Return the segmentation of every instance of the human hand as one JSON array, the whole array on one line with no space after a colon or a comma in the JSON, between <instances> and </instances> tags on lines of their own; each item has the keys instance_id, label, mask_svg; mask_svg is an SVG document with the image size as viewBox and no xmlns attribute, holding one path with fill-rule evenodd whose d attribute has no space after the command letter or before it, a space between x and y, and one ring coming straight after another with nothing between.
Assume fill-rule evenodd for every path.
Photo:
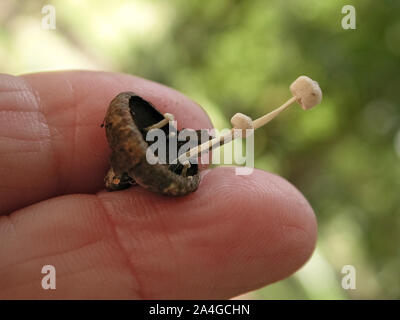
<instances>
[{"instance_id":1,"label":"human hand","mask_svg":"<svg viewBox=\"0 0 400 320\"><path fill-rule=\"evenodd\" d=\"M198 191L186 196L175 198L154 194L140 187L109 193L102 190L104 176L109 166L109 150L104 131L99 127L111 99L121 91L134 91L154 104L160 111L174 113L181 127L198 129L211 127L211 121L200 107L176 91L143 79L126 75L100 72L73 71L31 74L18 77L0 75L0 257L0 299L27 298L156 299L210 299L229 298L287 277L300 267L311 255L316 241L316 220L312 209L303 196L290 184L278 176L259 170L248 176L236 176L233 168L224 167L203 171L203 178ZM43 265L53 265L56 269L56 290L44 290L41 286Z\"/></svg>"}]
</instances>

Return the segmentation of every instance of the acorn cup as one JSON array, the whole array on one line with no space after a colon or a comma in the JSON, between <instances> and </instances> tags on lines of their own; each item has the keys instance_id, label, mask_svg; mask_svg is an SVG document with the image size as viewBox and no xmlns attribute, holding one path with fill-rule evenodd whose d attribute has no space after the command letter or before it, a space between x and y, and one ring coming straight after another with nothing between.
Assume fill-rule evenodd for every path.
<instances>
[{"instance_id":1,"label":"acorn cup","mask_svg":"<svg viewBox=\"0 0 400 320\"><path fill-rule=\"evenodd\" d=\"M198 166L194 164L184 170L184 165L179 163L175 165L155 163L151 165L146 158L146 151L150 145L145 138L148 131L152 129L162 129L166 136L166 150L169 150L169 140L177 136L180 131L173 128L174 132L170 134L169 121L173 120L173 116L169 114L162 115L150 102L131 92L124 92L117 95L111 102L104 120L107 138L111 151L110 161L111 167L105 178L105 186L108 191L125 189L133 184L137 184L154 192L174 196L187 194L196 190L200 181ZM177 141L178 148L186 141Z\"/></svg>"}]
</instances>

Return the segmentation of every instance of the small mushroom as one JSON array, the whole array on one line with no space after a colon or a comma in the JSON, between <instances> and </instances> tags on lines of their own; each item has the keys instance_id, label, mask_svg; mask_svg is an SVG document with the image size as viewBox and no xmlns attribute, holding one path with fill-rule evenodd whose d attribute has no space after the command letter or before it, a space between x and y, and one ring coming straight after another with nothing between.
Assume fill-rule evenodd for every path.
<instances>
[{"instance_id":1,"label":"small mushroom","mask_svg":"<svg viewBox=\"0 0 400 320\"><path fill-rule=\"evenodd\" d=\"M191 158L196 157L204 152L212 149L215 145L220 146L231 141L239 136L235 135L235 129L241 129L242 133L249 129L257 129L265 125L290 106L296 102L298 102L304 110L310 109L320 103L322 99L322 92L317 82L306 76L300 76L291 84L290 89L293 96L279 107L259 118L252 121L251 118L241 113L237 113L230 119L233 126L232 130L224 135L215 138L191 149L177 158L180 163L187 163Z\"/></svg>"}]
</instances>

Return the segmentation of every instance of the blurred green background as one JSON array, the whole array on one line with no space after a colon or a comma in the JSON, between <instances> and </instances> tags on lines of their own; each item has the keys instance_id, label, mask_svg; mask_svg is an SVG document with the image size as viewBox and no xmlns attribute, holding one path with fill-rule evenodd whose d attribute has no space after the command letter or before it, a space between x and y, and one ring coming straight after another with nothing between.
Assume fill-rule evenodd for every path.
<instances>
[{"instance_id":1,"label":"blurred green background","mask_svg":"<svg viewBox=\"0 0 400 320\"><path fill-rule=\"evenodd\" d=\"M288 86L298 75L305 74L318 81L324 93L322 106L306 112L293 107L255 135L255 166L283 176L299 188L311 202L319 221L318 246L313 256L303 268L290 278L244 296L259 299L330 299L400 299L400 55L400 1L285 0L219 1L106 0L28 1L0 0L0 72L14 74L59 69L93 69L131 73L174 87L202 105L210 115L217 129L229 127L229 118L238 111L255 118L276 107L290 97ZM341 27L342 7L346 4L355 5L357 15L357 30L345 30ZM341 285L343 265L353 265L357 271L356 290L344 290ZM51 3L56 9L56 30L41 29L42 7Z\"/></svg>"}]
</instances>

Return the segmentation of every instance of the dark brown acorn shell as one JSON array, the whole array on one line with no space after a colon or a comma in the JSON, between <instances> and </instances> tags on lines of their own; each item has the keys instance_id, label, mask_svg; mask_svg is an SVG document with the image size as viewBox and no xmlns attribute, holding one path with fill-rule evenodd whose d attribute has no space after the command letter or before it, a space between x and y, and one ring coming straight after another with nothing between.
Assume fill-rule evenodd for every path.
<instances>
[{"instance_id":1,"label":"dark brown acorn shell","mask_svg":"<svg viewBox=\"0 0 400 320\"><path fill-rule=\"evenodd\" d=\"M145 140L146 132L144 129L164 119L163 115L149 102L132 92L122 92L113 99L110 104L105 117L103 125L105 126L107 139L112 152L110 158L111 164L111 168L105 178L105 185L107 190L111 191L124 189L136 183L145 188L158 193L166 195L175 196L185 195L196 190L200 182L199 170L197 164L193 164L188 168L185 177L182 173L183 166L180 164L173 165L165 164L149 164L146 158L146 151L150 144ZM168 150L169 134L169 127L168 124L160 128L166 132L167 140L167 145L166 149ZM178 142L178 149L184 142ZM195 133L200 136L200 130ZM180 134L177 129L176 134Z\"/></svg>"}]
</instances>

